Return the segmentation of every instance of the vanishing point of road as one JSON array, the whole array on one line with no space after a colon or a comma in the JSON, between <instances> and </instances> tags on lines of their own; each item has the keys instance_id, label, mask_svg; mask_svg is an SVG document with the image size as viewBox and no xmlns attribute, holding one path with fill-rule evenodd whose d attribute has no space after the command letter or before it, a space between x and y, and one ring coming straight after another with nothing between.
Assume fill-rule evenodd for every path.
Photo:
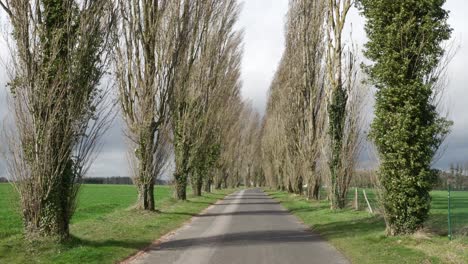
<instances>
[{"instance_id":1,"label":"vanishing point of road","mask_svg":"<svg viewBox=\"0 0 468 264\"><path fill-rule=\"evenodd\" d=\"M231 263L248 264L272 264L276 263L309 264L349 263L338 251L316 234L311 231L279 204L259 189L249 189L236 192L226 197L212 206L202 214L195 217L190 223L178 230L174 234L151 246L143 253L132 259L130 263L143 264L149 263L204 264L227 264Z\"/></svg>"}]
</instances>

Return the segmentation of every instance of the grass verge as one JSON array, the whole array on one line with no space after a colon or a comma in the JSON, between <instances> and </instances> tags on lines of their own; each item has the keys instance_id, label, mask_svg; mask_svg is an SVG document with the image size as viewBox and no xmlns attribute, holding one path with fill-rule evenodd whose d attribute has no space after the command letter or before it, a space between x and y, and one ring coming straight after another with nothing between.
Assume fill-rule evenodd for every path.
<instances>
[{"instance_id":1,"label":"grass verge","mask_svg":"<svg viewBox=\"0 0 468 264\"><path fill-rule=\"evenodd\" d=\"M10 185L0 184L0 263L114 263L135 253L163 235L175 229L210 205L232 191L228 190L217 191L210 194L205 194L201 197L189 197L188 201L180 202L172 198L172 188L167 186L158 186L155 193L158 213L154 212L141 212L130 209L136 199L136 189L132 186L102 185L84 185L80 192L77 209L70 228L72 237L70 241L59 245L45 242L33 243L26 241L22 233L21 218L17 208L15 194Z\"/></svg>"},{"instance_id":2,"label":"grass verge","mask_svg":"<svg viewBox=\"0 0 468 264\"><path fill-rule=\"evenodd\" d=\"M351 209L336 211L330 210L327 202L307 201L304 197L277 191L267 191L268 194L278 201L307 225L320 234L340 251L353 263L383 263L412 263L468 263L468 238L458 238L451 242L444 236L422 233L410 236L387 237L384 232L385 226L383 219L363 211L355 211Z\"/></svg>"}]
</instances>

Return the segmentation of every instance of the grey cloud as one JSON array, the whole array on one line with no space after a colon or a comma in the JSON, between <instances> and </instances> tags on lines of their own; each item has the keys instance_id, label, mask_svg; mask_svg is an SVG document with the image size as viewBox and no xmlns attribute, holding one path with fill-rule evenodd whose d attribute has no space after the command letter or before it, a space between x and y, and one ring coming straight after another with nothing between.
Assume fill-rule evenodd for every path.
<instances>
[{"instance_id":1,"label":"grey cloud","mask_svg":"<svg viewBox=\"0 0 468 264\"><path fill-rule=\"evenodd\" d=\"M268 89L281 57L284 49L284 23L288 5L288 0L277 0L273 1L269 0L248 0L243 2L243 10L240 17L239 27L244 29L244 56L242 64L242 73L243 85L242 94L247 98L251 99L258 112L263 113L266 105L266 98Z\"/></svg>"}]
</instances>

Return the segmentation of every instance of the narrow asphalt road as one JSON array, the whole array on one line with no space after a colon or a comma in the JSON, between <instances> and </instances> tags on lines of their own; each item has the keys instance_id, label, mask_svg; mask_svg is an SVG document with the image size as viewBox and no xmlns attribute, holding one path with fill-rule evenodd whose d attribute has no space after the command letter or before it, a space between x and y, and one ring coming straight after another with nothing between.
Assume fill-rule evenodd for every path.
<instances>
[{"instance_id":1,"label":"narrow asphalt road","mask_svg":"<svg viewBox=\"0 0 468 264\"><path fill-rule=\"evenodd\" d=\"M249 264L266 264L281 263L308 264L349 263L339 252L317 235L307 229L296 217L292 215L279 204L260 190L249 189L240 191L228 196L211 207L203 214L194 218L189 224L178 230L173 235L159 243L152 246L143 254L132 260L132 263L167 263L188 264L207 263L226 264L230 263Z\"/></svg>"}]
</instances>

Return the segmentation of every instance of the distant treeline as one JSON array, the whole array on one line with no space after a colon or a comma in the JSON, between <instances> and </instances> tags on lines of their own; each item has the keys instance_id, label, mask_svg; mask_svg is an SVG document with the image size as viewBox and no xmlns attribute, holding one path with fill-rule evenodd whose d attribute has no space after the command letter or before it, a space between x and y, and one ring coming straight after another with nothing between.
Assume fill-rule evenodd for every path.
<instances>
[{"instance_id":1,"label":"distant treeline","mask_svg":"<svg viewBox=\"0 0 468 264\"><path fill-rule=\"evenodd\" d=\"M452 190L459 190L468 191L468 162L463 163L451 164L448 172L440 171L438 174L438 180L435 187L437 189L444 189L444 190L448 189L448 185L449 183Z\"/></svg>"},{"instance_id":2,"label":"distant treeline","mask_svg":"<svg viewBox=\"0 0 468 264\"><path fill-rule=\"evenodd\" d=\"M87 178L83 178L82 183L85 184L115 184L128 185L132 185L133 183L131 177L85 177ZM156 179L156 185L167 185L170 183L167 181L158 179L157 181Z\"/></svg>"},{"instance_id":3,"label":"distant treeline","mask_svg":"<svg viewBox=\"0 0 468 264\"><path fill-rule=\"evenodd\" d=\"M132 185L133 183L131 177L87 177L82 180L83 185L84 184L111 184L128 185ZM157 179L159 180L156 180L156 185L167 185L171 183L169 181L161 180ZM8 183L9 181L8 179L4 177L0 177L0 183Z\"/></svg>"},{"instance_id":4,"label":"distant treeline","mask_svg":"<svg viewBox=\"0 0 468 264\"><path fill-rule=\"evenodd\" d=\"M363 188L373 188L375 184L376 180L375 181L376 172L373 170L358 170L360 171L356 171L351 180L350 186L354 187Z\"/></svg>"}]
</instances>

